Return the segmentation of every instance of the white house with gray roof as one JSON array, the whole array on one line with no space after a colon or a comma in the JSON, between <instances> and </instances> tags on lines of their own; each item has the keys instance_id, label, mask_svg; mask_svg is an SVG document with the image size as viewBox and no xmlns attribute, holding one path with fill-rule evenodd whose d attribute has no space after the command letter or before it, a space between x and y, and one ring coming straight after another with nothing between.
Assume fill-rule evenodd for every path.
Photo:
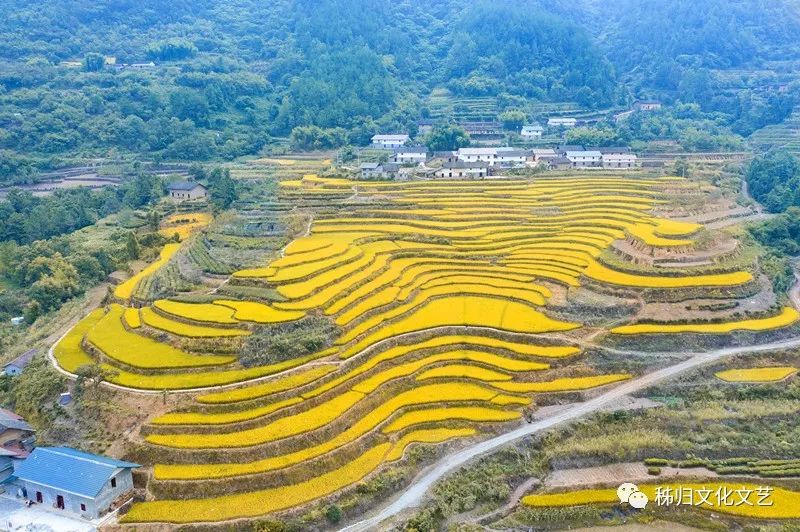
<instances>
[{"instance_id":1,"label":"white house with gray roof","mask_svg":"<svg viewBox=\"0 0 800 532\"><path fill-rule=\"evenodd\" d=\"M405 134L378 134L373 136L371 140L373 145L382 148L390 149L402 147L409 141L409 135Z\"/></svg>"}]
</instances>

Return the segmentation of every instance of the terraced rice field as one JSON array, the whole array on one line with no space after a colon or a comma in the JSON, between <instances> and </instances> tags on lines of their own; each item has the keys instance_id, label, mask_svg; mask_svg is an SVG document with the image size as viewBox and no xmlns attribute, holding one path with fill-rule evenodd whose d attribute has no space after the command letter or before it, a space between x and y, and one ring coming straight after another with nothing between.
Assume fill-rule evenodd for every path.
<instances>
[{"instance_id":1,"label":"terraced rice field","mask_svg":"<svg viewBox=\"0 0 800 532\"><path fill-rule=\"evenodd\" d=\"M93 312L60 342L54 353L62 367L73 372L82 364L97 361L118 372L109 379L122 385L153 390L196 388L242 383L235 387L201 391L187 408L153 419L144 442L157 458L152 483L181 482L183 498L139 503L122 519L126 522L201 522L259 516L297 506L352 486L390 461L401 459L409 445L480 436L505 423L519 423L522 409L539 395L589 390L632 378L627 372L601 374L585 364L570 366L580 350L569 338L582 332L582 325L550 314L547 305L556 289L579 287L588 281L621 288L671 290L743 286L753 280L749 271L662 276L612 270L597 260L615 239L638 238L647 246L690 246L699 226L654 217L651 209L666 202L664 191L688 186L682 180L625 178L599 174L584 178L458 182L362 183L311 176L282 182L281 193L286 202L327 201L329 205L357 191L363 202L317 212L309 234L290 242L281 257L259 267L234 273L235 281L276 290L283 301L244 301L221 298L202 304L160 299L136 312L118 305ZM300 359L244 369L234 355L203 352L209 342L242 342L261 327L291 325L312 314L328 316L342 331L331 346ZM226 490L208 491L207 479L228 483Z\"/></svg>"},{"instance_id":2,"label":"terraced rice field","mask_svg":"<svg viewBox=\"0 0 800 532\"><path fill-rule=\"evenodd\" d=\"M764 519L793 519L800 518L800 492L789 490L781 487L729 482L707 482L709 483L657 484L638 485L639 490L646 494L651 502L648 508L655 505L657 488L668 489L672 491L683 489L697 493L699 489L712 495L705 500L696 495L690 507L737 516ZM560 493L528 495L522 499L522 504L531 507L558 507L597 504L609 505L620 503L615 488L610 489L591 489ZM770 495L759 504L763 486L771 489ZM729 498L717 499L718 490L728 490L731 494ZM747 502L742 502L740 497L744 497ZM685 501L682 506L687 505Z\"/></svg>"},{"instance_id":3,"label":"terraced rice field","mask_svg":"<svg viewBox=\"0 0 800 532\"><path fill-rule=\"evenodd\" d=\"M749 139L750 144L759 150L778 149L784 149L796 155L800 153L800 107L797 107L787 119L780 123L767 126L754 132Z\"/></svg>"},{"instance_id":4,"label":"terraced rice field","mask_svg":"<svg viewBox=\"0 0 800 532\"><path fill-rule=\"evenodd\" d=\"M159 233L168 238L172 238L176 233L181 242L199 230L209 225L213 218L210 213L200 212L175 214L168 217L162 223Z\"/></svg>"},{"instance_id":5,"label":"terraced rice field","mask_svg":"<svg viewBox=\"0 0 800 532\"><path fill-rule=\"evenodd\" d=\"M800 313L792 307L785 307L780 314L766 318L735 321L719 323L679 324L640 324L617 327L610 331L615 334L625 335L656 334L697 333L706 334L724 334L736 331L764 331L786 327L795 323L800 319Z\"/></svg>"},{"instance_id":6,"label":"terraced rice field","mask_svg":"<svg viewBox=\"0 0 800 532\"><path fill-rule=\"evenodd\" d=\"M732 369L718 372L714 375L720 379L729 382L760 383L781 381L796 373L798 369L794 367L787 367L768 367L748 368Z\"/></svg>"}]
</instances>

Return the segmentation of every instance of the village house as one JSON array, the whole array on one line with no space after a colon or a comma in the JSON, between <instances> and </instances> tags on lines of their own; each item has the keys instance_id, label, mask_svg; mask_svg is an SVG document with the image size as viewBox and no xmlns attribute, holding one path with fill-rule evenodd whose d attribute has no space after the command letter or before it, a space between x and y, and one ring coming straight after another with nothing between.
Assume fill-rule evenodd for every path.
<instances>
[{"instance_id":1,"label":"village house","mask_svg":"<svg viewBox=\"0 0 800 532\"><path fill-rule=\"evenodd\" d=\"M545 149L534 149L529 152L529 160L532 162L538 163L548 159L554 159L557 155L554 149L547 148Z\"/></svg>"},{"instance_id":2,"label":"village house","mask_svg":"<svg viewBox=\"0 0 800 532\"><path fill-rule=\"evenodd\" d=\"M652 111L660 110L662 106L661 102L657 100L636 100L633 105L634 110L643 111L647 112Z\"/></svg>"},{"instance_id":3,"label":"village house","mask_svg":"<svg viewBox=\"0 0 800 532\"><path fill-rule=\"evenodd\" d=\"M458 160L458 153L455 151L435 151L432 155L432 159L439 159L445 162L454 162Z\"/></svg>"},{"instance_id":4,"label":"village house","mask_svg":"<svg viewBox=\"0 0 800 532\"><path fill-rule=\"evenodd\" d=\"M517 167L524 166L528 156L528 151L511 148L497 148L496 155L496 164L505 167Z\"/></svg>"},{"instance_id":5,"label":"village house","mask_svg":"<svg viewBox=\"0 0 800 532\"><path fill-rule=\"evenodd\" d=\"M35 433L33 428L20 416L9 410L0 408L0 485L14 474L14 470L22 459L26 458L35 443Z\"/></svg>"},{"instance_id":6,"label":"village house","mask_svg":"<svg viewBox=\"0 0 800 532\"><path fill-rule=\"evenodd\" d=\"M416 136L423 136L428 134L432 131L434 124L434 120L429 119L418 120L417 125L418 131Z\"/></svg>"},{"instance_id":7,"label":"village house","mask_svg":"<svg viewBox=\"0 0 800 532\"><path fill-rule=\"evenodd\" d=\"M378 134L373 136L371 140L373 145L381 148L388 149L398 148L405 145L409 140L409 135L405 134Z\"/></svg>"},{"instance_id":8,"label":"village house","mask_svg":"<svg viewBox=\"0 0 800 532\"><path fill-rule=\"evenodd\" d=\"M637 159L636 155L630 152L613 152L609 153L602 153L602 164L603 168L634 168Z\"/></svg>"},{"instance_id":9,"label":"village house","mask_svg":"<svg viewBox=\"0 0 800 532\"><path fill-rule=\"evenodd\" d=\"M550 127L562 127L569 128L576 127L577 123L577 119L572 117L553 117L548 119L547 125Z\"/></svg>"},{"instance_id":10,"label":"village house","mask_svg":"<svg viewBox=\"0 0 800 532\"><path fill-rule=\"evenodd\" d=\"M373 162L371 163L362 163L360 166L360 177L365 180L376 179L392 179L396 178L400 167L398 163L379 163Z\"/></svg>"},{"instance_id":11,"label":"village house","mask_svg":"<svg viewBox=\"0 0 800 532\"><path fill-rule=\"evenodd\" d=\"M583 151L586 149L580 145L558 145L554 150L557 155L565 156L567 152L574 151Z\"/></svg>"},{"instance_id":12,"label":"village house","mask_svg":"<svg viewBox=\"0 0 800 532\"><path fill-rule=\"evenodd\" d=\"M188 181L186 182L177 182L171 183L168 187L168 196L174 201L182 201L205 200L208 196L208 189L202 184L195 182Z\"/></svg>"},{"instance_id":13,"label":"village house","mask_svg":"<svg viewBox=\"0 0 800 532\"><path fill-rule=\"evenodd\" d=\"M566 151L565 156L572 164L573 168L598 168L602 166L602 155L599 151L591 150L586 150L582 151Z\"/></svg>"},{"instance_id":14,"label":"village house","mask_svg":"<svg viewBox=\"0 0 800 532\"><path fill-rule=\"evenodd\" d=\"M457 161L464 162L470 163L477 162L487 163L487 165L492 166L495 164L497 157L498 150L495 148L482 147L480 148L460 148L457 153Z\"/></svg>"},{"instance_id":15,"label":"village house","mask_svg":"<svg viewBox=\"0 0 800 532\"><path fill-rule=\"evenodd\" d=\"M484 162L472 162L457 161L453 162L445 162L441 168L435 171L435 177L442 178L483 178L490 175L490 166Z\"/></svg>"},{"instance_id":16,"label":"village house","mask_svg":"<svg viewBox=\"0 0 800 532\"><path fill-rule=\"evenodd\" d=\"M573 164L571 160L565 157L561 156L556 156L556 157L545 160L546 163L550 169L562 170L571 168Z\"/></svg>"},{"instance_id":17,"label":"village house","mask_svg":"<svg viewBox=\"0 0 800 532\"><path fill-rule=\"evenodd\" d=\"M529 140L534 139L541 138L543 134L543 127L537 124L533 124L529 125L523 125L520 134L523 140Z\"/></svg>"},{"instance_id":18,"label":"village house","mask_svg":"<svg viewBox=\"0 0 800 532\"><path fill-rule=\"evenodd\" d=\"M626 146L611 146L609 147L600 147L596 149L603 154L613 154L630 153L631 149Z\"/></svg>"},{"instance_id":19,"label":"village house","mask_svg":"<svg viewBox=\"0 0 800 532\"><path fill-rule=\"evenodd\" d=\"M76 514L88 519L95 519L127 501L132 496L133 486L132 470L141 466L136 464L87 453L64 447L38 447L26 459L16 466L14 474L17 478L14 482L27 500Z\"/></svg>"},{"instance_id":20,"label":"village house","mask_svg":"<svg viewBox=\"0 0 800 532\"><path fill-rule=\"evenodd\" d=\"M14 452L17 454L23 453L27 455L26 449L33 445L35 431L22 417L11 411L0 407L0 447Z\"/></svg>"},{"instance_id":21,"label":"village house","mask_svg":"<svg viewBox=\"0 0 800 532\"><path fill-rule=\"evenodd\" d=\"M392 160L394 163L403 164L417 164L426 163L428 156L426 146L412 146L410 147L402 147L394 149L394 154Z\"/></svg>"},{"instance_id":22,"label":"village house","mask_svg":"<svg viewBox=\"0 0 800 532\"><path fill-rule=\"evenodd\" d=\"M31 361L36 352L36 349L31 349L22 354L8 363L3 368L3 374L10 376L18 376Z\"/></svg>"}]
</instances>

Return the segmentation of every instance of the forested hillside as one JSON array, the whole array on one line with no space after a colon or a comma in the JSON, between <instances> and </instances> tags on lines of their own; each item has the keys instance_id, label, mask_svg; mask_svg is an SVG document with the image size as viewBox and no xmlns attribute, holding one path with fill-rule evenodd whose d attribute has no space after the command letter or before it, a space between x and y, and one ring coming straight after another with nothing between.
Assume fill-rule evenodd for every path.
<instances>
[{"instance_id":1,"label":"forested hillside","mask_svg":"<svg viewBox=\"0 0 800 532\"><path fill-rule=\"evenodd\" d=\"M585 109L625 107L637 96L658 96L670 102L697 103L712 125L744 135L761 126L782 120L791 110L794 100L780 83L742 74L735 83L718 75L718 70L762 67L767 57L797 55L798 19L796 3L657 0L658 8L643 0L612 2L476 2L448 0L431 4L407 0L390 4L371 0L182 1L92 2L85 0L37 1L5 0L0 33L0 181L24 182L40 168L73 157L144 153L167 159L231 158L259 151L277 137L288 137L295 127L321 127L307 131L320 147L366 143L374 132L393 130L415 132L417 120L426 115L426 98L434 88L447 88L455 97L497 96L501 112L529 102L570 102Z\"/></svg>"}]
</instances>

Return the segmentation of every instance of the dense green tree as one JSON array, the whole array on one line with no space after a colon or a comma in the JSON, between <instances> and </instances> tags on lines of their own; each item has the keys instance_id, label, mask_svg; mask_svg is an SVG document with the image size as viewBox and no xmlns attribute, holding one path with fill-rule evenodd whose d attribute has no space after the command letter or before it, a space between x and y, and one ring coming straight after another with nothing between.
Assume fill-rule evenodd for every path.
<instances>
[{"instance_id":1,"label":"dense green tree","mask_svg":"<svg viewBox=\"0 0 800 532\"><path fill-rule=\"evenodd\" d=\"M83 66L86 71L91 72L95 72L99 71L103 69L105 65L105 59L103 55L96 53L88 53L84 58L83 62Z\"/></svg>"},{"instance_id":2,"label":"dense green tree","mask_svg":"<svg viewBox=\"0 0 800 532\"><path fill-rule=\"evenodd\" d=\"M509 109L499 114L498 119L502 122L505 129L515 131L519 131L524 123L527 121L527 117L526 113L518 109Z\"/></svg>"},{"instance_id":3,"label":"dense green tree","mask_svg":"<svg viewBox=\"0 0 800 532\"><path fill-rule=\"evenodd\" d=\"M782 212L793 206L800 207L800 160L786 151L773 151L761 156L754 158L747 167L745 176L751 193L756 200L760 202L772 212Z\"/></svg>"},{"instance_id":4,"label":"dense green tree","mask_svg":"<svg viewBox=\"0 0 800 532\"><path fill-rule=\"evenodd\" d=\"M139 258L141 252L139 243L135 233L131 231L126 234L125 245L126 252L128 256L131 260L135 260Z\"/></svg>"},{"instance_id":5,"label":"dense green tree","mask_svg":"<svg viewBox=\"0 0 800 532\"><path fill-rule=\"evenodd\" d=\"M469 136L462 127L450 124L441 124L434 127L425 139L425 143L431 151L444 151L455 150L462 147L468 146L470 142Z\"/></svg>"}]
</instances>

